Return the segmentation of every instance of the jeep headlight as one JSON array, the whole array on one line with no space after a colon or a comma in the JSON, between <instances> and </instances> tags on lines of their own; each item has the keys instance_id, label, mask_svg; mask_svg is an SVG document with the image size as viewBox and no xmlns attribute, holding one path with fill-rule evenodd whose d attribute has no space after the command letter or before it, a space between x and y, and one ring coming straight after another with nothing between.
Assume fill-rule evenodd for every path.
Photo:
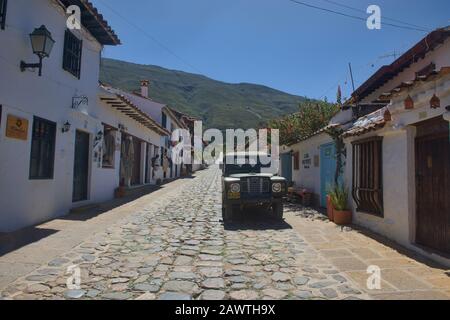
<instances>
[{"instance_id":1,"label":"jeep headlight","mask_svg":"<svg viewBox=\"0 0 450 320\"><path fill-rule=\"evenodd\" d=\"M233 193L240 193L240 184L238 183L232 183L230 186L230 191Z\"/></svg>"},{"instance_id":2,"label":"jeep headlight","mask_svg":"<svg viewBox=\"0 0 450 320\"><path fill-rule=\"evenodd\" d=\"M276 193L280 193L282 190L282 184L280 183L273 183L272 186L272 192Z\"/></svg>"}]
</instances>

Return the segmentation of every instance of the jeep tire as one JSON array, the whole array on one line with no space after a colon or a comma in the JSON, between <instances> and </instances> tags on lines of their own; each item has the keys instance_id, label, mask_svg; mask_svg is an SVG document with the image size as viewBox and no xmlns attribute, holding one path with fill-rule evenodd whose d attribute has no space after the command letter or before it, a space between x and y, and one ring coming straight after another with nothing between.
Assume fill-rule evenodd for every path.
<instances>
[{"instance_id":1,"label":"jeep tire","mask_svg":"<svg viewBox=\"0 0 450 320\"><path fill-rule=\"evenodd\" d=\"M283 203L281 202L276 202L272 204L272 215L275 219L280 220L284 219L283 218Z\"/></svg>"},{"instance_id":2,"label":"jeep tire","mask_svg":"<svg viewBox=\"0 0 450 320\"><path fill-rule=\"evenodd\" d=\"M228 222L232 220L233 218L233 207L232 205L228 205L222 208L222 218L223 222Z\"/></svg>"}]
</instances>

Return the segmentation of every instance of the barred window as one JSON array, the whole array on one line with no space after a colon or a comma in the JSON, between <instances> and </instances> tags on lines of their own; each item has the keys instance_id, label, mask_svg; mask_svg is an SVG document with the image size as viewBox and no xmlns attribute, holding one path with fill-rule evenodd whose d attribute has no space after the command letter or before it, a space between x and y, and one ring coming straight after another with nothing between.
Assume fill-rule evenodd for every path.
<instances>
[{"instance_id":1,"label":"barred window","mask_svg":"<svg viewBox=\"0 0 450 320\"><path fill-rule=\"evenodd\" d=\"M352 162L353 172L353 182L352 195L357 205L357 209L358 211L383 217L383 199L382 176L382 136L354 142L353 145L353 158Z\"/></svg>"},{"instance_id":2,"label":"barred window","mask_svg":"<svg viewBox=\"0 0 450 320\"><path fill-rule=\"evenodd\" d=\"M6 19L7 4L7 0L0 0L0 29L4 30L5 29Z\"/></svg>"},{"instance_id":3,"label":"barred window","mask_svg":"<svg viewBox=\"0 0 450 320\"><path fill-rule=\"evenodd\" d=\"M63 69L67 71L79 79L81 74L81 67L82 45L82 40L78 39L73 33L66 29L65 35L64 46L63 65Z\"/></svg>"},{"instance_id":4,"label":"barred window","mask_svg":"<svg viewBox=\"0 0 450 320\"><path fill-rule=\"evenodd\" d=\"M30 171L30 179L53 179L55 151L56 127L56 123L36 117L34 117L33 126L31 150Z\"/></svg>"}]
</instances>

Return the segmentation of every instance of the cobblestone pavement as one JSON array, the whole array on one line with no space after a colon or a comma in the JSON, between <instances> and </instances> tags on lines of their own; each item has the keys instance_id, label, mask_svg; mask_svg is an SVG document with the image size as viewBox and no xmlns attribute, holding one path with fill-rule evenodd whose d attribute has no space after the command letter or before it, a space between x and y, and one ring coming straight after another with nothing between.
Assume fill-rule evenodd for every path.
<instances>
[{"instance_id":1,"label":"cobblestone pavement","mask_svg":"<svg viewBox=\"0 0 450 320\"><path fill-rule=\"evenodd\" d=\"M0 293L0 297L7 299L150 299L206 299L210 300L233 299L369 299L368 295L348 276L330 263L322 254L286 222L260 220L224 226L221 220L221 179L219 170L212 168L201 173L180 192L167 194L140 211L128 216L105 230L92 236L81 244L14 282ZM68 267L77 265L81 272L81 289L67 289L67 280L75 272L67 273Z\"/></svg>"}]
</instances>

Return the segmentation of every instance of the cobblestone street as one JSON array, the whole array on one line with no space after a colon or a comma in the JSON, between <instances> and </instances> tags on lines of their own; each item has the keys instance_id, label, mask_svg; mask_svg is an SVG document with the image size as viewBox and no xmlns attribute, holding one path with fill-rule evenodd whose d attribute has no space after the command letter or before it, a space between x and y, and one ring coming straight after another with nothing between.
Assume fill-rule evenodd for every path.
<instances>
[{"instance_id":1,"label":"cobblestone street","mask_svg":"<svg viewBox=\"0 0 450 320\"><path fill-rule=\"evenodd\" d=\"M340 258L338 249L332 247L333 238L338 244L346 240L337 233L347 233L323 221L300 216L289 206L286 222L275 222L267 219L238 222L224 226L221 220L221 177L219 169L212 168L199 173L179 191L169 192L103 230L83 239L82 243L11 283L2 290L1 297L8 299L206 299L367 299L375 297L365 290L364 265L359 269L345 268L354 261L344 252L344 258ZM427 269L411 259L409 268L416 267L432 279L442 279L442 281L419 282L418 292L425 292L427 296L448 299L448 277L439 269ZM81 290L67 288L68 267L76 265L81 269ZM320 241L322 225L327 225L334 237ZM348 271L354 270L354 278ZM391 288L394 293L399 288ZM409 294L414 288L408 288Z\"/></svg>"}]
</instances>

